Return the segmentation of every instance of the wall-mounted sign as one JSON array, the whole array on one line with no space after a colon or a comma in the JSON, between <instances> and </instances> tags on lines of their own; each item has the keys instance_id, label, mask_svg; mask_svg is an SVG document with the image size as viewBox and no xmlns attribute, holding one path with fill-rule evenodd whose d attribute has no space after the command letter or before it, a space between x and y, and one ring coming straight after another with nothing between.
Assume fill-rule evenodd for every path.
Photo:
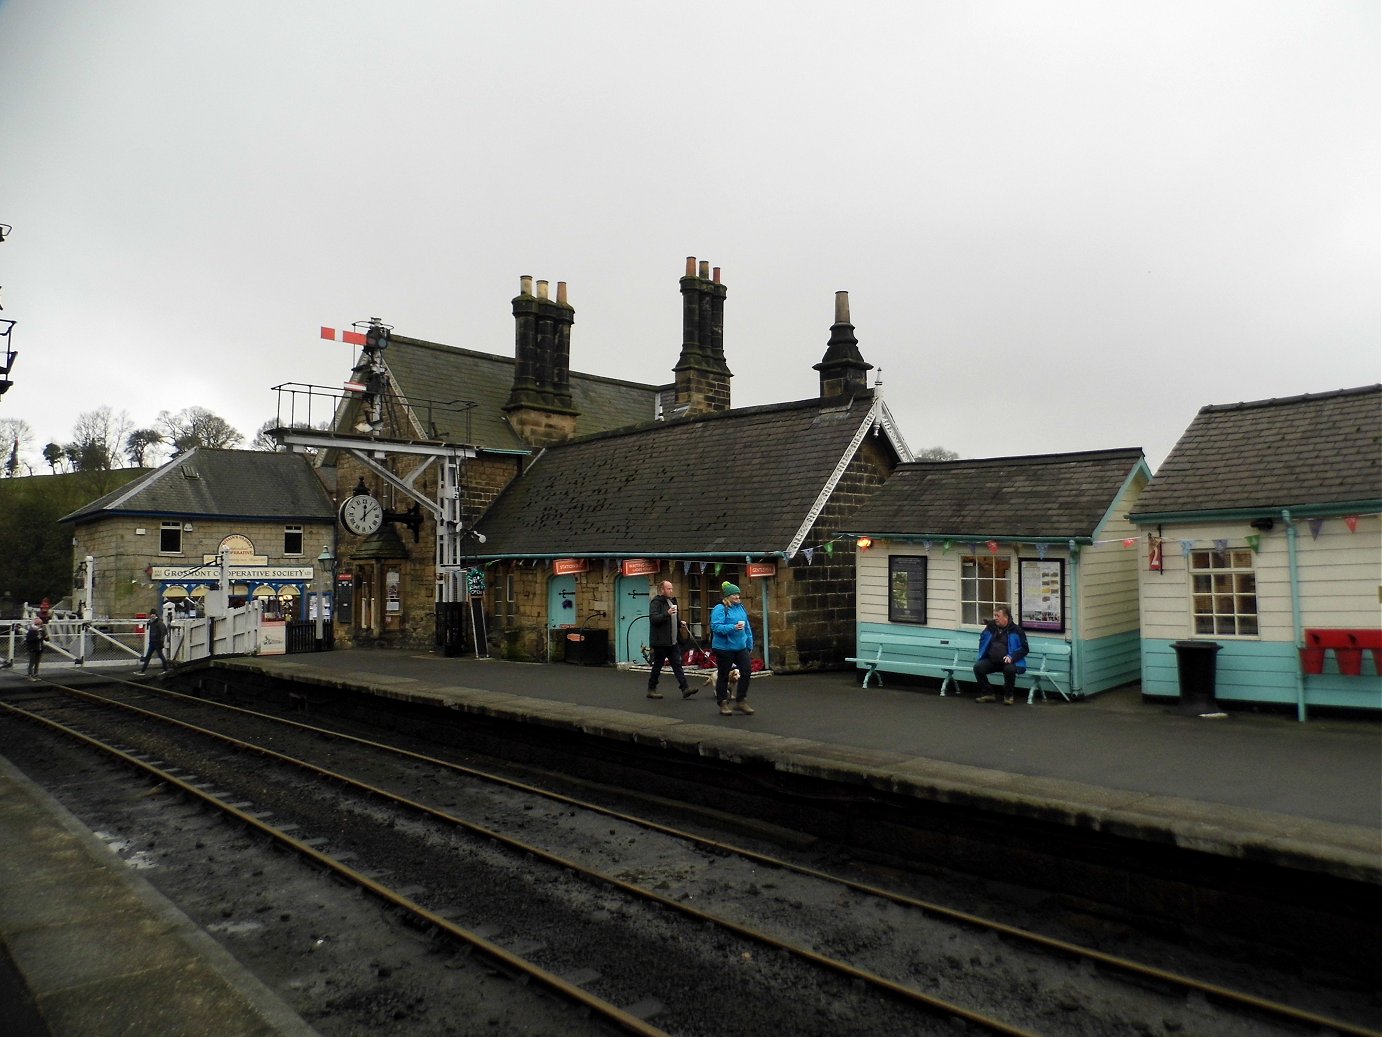
<instances>
[{"instance_id":1,"label":"wall-mounted sign","mask_svg":"<svg viewBox=\"0 0 1382 1037\"><path fill-rule=\"evenodd\" d=\"M656 562L646 559L628 559L621 562L621 572L625 577L654 574L659 571L660 565Z\"/></svg>"},{"instance_id":2,"label":"wall-mounted sign","mask_svg":"<svg viewBox=\"0 0 1382 1037\"><path fill-rule=\"evenodd\" d=\"M311 580L315 575L312 566L271 567L267 566L233 566L227 566L227 579L235 581L292 580ZM153 566L148 569L151 578L155 580L173 581L200 580L214 583L219 576L219 568L213 564L193 567L179 566Z\"/></svg>"},{"instance_id":3,"label":"wall-mounted sign","mask_svg":"<svg viewBox=\"0 0 1382 1037\"><path fill-rule=\"evenodd\" d=\"M775 576L777 569L776 563L772 562L748 563L745 570L745 574L747 578L762 578Z\"/></svg>"},{"instance_id":4,"label":"wall-mounted sign","mask_svg":"<svg viewBox=\"0 0 1382 1037\"><path fill-rule=\"evenodd\" d=\"M1064 617L1064 561L1057 559L1020 559L1019 600L1019 625L1029 631L1063 632L1065 628Z\"/></svg>"},{"instance_id":5,"label":"wall-mounted sign","mask_svg":"<svg viewBox=\"0 0 1382 1037\"><path fill-rule=\"evenodd\" d=\"M553 574L558 576L588 572L588 559L567 558L553 560Z\"/></svg>"}]
</instances>

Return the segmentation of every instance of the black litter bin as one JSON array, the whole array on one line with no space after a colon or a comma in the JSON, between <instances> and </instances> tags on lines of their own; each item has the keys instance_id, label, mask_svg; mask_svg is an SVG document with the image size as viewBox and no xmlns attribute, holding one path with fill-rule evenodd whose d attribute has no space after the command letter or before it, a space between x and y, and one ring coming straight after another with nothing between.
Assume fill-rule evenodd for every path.
<instances>
[{"instance_id":1,"label":"black litter bin","mask_svg":"<svg viewBox=\"0 0 1382 1037\"><path fill-rule=\"evenodd\" d=\"M1176 652L1181 711L1198 715L1221 712L1216 700L1216 656L1223 646L1217 642L1202 640L1175 641L1172 646Z\"/></svg>"},{"instance_id":2,"label":"black litter bin","mask_svg":"<svg viewBox=\"0 0 1382 1037\"><path fill-rule=\"evenodd\" d=\"M565 650L565 661L572 664L591 666L602 666L607 663L609 652L609 632L605 630L580 628L570 630L566 633Z\"/></svg>"}]
</instances>

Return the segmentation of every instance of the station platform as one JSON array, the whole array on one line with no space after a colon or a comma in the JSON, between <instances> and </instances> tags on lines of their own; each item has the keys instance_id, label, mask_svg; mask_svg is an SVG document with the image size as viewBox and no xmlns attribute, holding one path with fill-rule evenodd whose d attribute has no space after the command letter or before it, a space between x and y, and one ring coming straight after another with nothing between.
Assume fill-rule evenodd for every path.
<instances>
[{"instance_id":1,"label":"station platform","mask_svg":"<svg viewBox=\"0 0 1382 1037\"><path fill-rule=\"evenodd\" d=\"M316 1033L274 994L45 793L0 757L0 987L0 1032L9 1037L196 1037L313 1037Z\"/></svg>"},{"instance_id":2,"label":"station platform","mask_svg":"<svg viewBox=\"0 0 1382 1037\"><path fill-rule=\"evenodd\" d=\"M1255 859L1382 885L1382 723L1366 714L1296 720L1293 713L1232 712L1213 718L1180 712L1176 702L1145 700L1136 685L1068 703L1056 696L1031 706L976 703L972 684L942 698L936 689L886 676L888 687L861 689L858 670L753 677L749 694L755 715L719 716L708 671L687 670L697 695L682 700L670 671L662 673L659 701L646 698L647 670L478 659L403 650L358 649L313 654L221 660L214 664L395 698L662 746L667 750L758 763L829 781L871 785L918 798L1026 816L1233 857Z\"/></svg>"}]
</instances>

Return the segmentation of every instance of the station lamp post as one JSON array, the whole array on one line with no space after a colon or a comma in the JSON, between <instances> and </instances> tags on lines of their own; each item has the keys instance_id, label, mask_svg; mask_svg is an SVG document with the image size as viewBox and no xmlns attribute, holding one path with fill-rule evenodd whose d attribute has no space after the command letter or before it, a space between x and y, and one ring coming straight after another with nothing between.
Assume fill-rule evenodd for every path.
<instances>
[{"instance_id":1,"label":"station lamp post","mask_svg":"<svg viewBox=\"0 0 1382 1037\"><path fill-rule=\"evenodd\" d=\"M324 650L324 633L326 594L319 588L316 595L315 611L316 615L316 641L318 650ZM331 586L332 575L335 569L337 560L332 553L329 545L325 545L316 560L325 578L328 590Z\"/></svg>"}]
</instances>

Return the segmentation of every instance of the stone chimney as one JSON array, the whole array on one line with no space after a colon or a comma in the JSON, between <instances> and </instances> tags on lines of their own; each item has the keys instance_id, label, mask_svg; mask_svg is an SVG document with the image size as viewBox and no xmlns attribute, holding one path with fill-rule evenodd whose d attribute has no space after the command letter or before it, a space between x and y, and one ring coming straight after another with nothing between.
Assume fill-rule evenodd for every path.
<instances>
[{"instance_id":1,"label":"stone chimney","mask_svg":"<svg viewBox=\"0 0 1382 1037\"><path fill-rule=\"evenodd\" d=\"M675 368L675 395L673 410L691 415L730 410L730 372L724 359L723 336L724 302L727 290L720 280L720 268L711 269L708 261L687 257L685 274L679 282L683 300L683 342L680 356Z\"/></svg>"},{"instance_id":2,"label":"stone chimney","mask_svg":"<svg viewBox=\"0 0 1382 1037\"><path fill-rule=\"evenodd\" d=\"M832 327L827 349L822 361L812 367L819 372L821 398L851 397L867 390L867 372L874 367L862 359L850 320L848 292L840 291L835 294L835 321Z\"/></svg>"},{"instance_id":3,"label":"stone chimney","mask_svg":"<svg viewBox=\"0 0 1382 1037\"><path fill-rule=\"evenodd\" d=\"M530 275L520 278L520 294L512 300L516 331L514 384L504 409L513 428L527 444L538 447L569 439L574 435L578 416L572 401L569 378L570 330L574 322L574 309L567 303L567 285L558 281L556 301L549 299L549 283L544 280L535 281Z\"/></svg>"}]
</instances>

